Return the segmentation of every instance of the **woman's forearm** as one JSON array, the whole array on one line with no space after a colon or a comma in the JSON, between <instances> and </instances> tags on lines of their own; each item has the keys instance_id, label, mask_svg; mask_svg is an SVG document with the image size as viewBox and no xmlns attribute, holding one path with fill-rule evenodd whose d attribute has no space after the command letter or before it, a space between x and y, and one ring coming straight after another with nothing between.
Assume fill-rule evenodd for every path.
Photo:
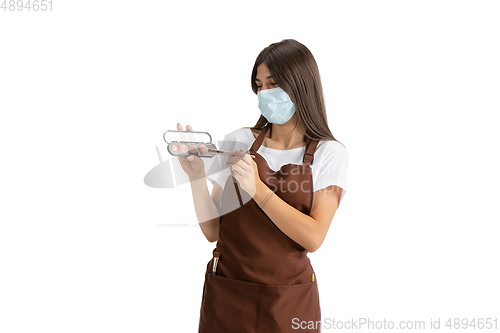
<instances>
[{"instance_id":1,"label":"woman's forearm","mask_svg":"<svg viewBox=\"0 0 500 333\"><path fill-rule=\"evenodd\" d=\"M210 243L218 240L218 235L220 219L220 214L218 209L210 196L207 185L205 175L202 177L198 177L195 179L191 179L191 186L195 210L200 227L205 236Z\"/></svg>"},{"instance_id":2,"label":"woman's forearm","mask_svg":"<svg viewBox=\"0 0 500 333\"><path fill-rule=\"evenodd\" d=\"M272 191L267 185L261 183L254 196L254 199L259 206L264 206L263 211L281 231L310 252L314 252L320 246L324 239L324 233L319 223L310 216L303 213L287 203L274 193L265 205L264 204Z\"/></svg>"}]
</instances>

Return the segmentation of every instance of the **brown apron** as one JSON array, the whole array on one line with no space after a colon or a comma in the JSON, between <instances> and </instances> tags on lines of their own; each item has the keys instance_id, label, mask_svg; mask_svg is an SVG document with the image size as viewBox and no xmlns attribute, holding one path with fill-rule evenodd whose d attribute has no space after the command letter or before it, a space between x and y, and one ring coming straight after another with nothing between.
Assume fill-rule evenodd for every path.
<instances>
[{"instance_id":1,"label":"brown apron","mask_svg":"<svg viewBox=\"0 0 500 333\"><path fill-rule=\"evenodd\" d=\"M219 238L213 253L220 252L216 275L212 275L213 257L207 264L200 315L199 333L244 333L257 332L261 333L298 332L320 332L321 315L317 280L305 249L282 232L258 206L256 202L242 189L234 177L230 176L225 184L222 199ZM312 171L309 165L313 159L318 140L308 140L302 165L288 164L283 166L276 172L270 169L265 159L257 153L271 124L269 122L255 140L250 150L258 166L260 179L283 200L303 213L308 215L312 206L313 192ZM314 322L315 329L293 329L302 323L303 328L307 326L305 322Z\"/></svg>"}]
</instances>

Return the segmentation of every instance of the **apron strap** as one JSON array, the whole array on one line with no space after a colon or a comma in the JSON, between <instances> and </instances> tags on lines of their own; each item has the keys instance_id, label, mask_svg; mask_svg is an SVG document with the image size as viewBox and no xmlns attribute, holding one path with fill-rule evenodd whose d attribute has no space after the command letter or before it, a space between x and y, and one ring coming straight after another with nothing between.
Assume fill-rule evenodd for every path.
<instances>
[{"instance_id":1,"label":"apron strap","mask_svg":"<svg viewBox=\"0 0 500 333\"><path fill-rule=\"evenodd\" d=\"M239 190L237 181L234 176L231 175L231 177L232 177L235 188L240 205L241 208L243 205L243 203L240 192Z\"/></svg>"},{"instance_id":2,"label":"apron strap","mask_svg":"<svg viewBox=\"0 0 500 333\"><path fill-rule=\"evenodd\" d=\"M258 149L259 149L264 139L267 132L271 126L272 123L268 122L268 124L263 128L254 142L251 147L250 150L252 153L256 153Z\"/></svg>"},{"instance_id":3,"label":"apron strap","mask_svg":"<svg viewBox=\"0 0 500 333\"><path fill-rule=\"evenodd\" d=\"M304 152L303 164L307 164L312 165L313 163L314 157L314 153L319 142L320 141L316 140L309 139L309 140L306 147L305 154Z\"/></svg>"}]
</instances>

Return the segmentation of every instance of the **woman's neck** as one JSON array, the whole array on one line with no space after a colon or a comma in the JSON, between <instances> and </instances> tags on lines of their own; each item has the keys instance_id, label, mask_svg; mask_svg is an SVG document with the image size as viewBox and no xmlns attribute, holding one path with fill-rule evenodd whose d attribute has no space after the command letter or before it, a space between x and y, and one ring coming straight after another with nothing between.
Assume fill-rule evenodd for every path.
<instances>
[{"instance_id":1,"label":"woman's neck","mask_svg":"<svg viewBox=\"0 0 500 333\"><path fill-rule=\"evenodd\" d=\"M270 148L284 150L292 149L301 147L305 146L304 142L304 134L300 132L300 130L296 118L295 114L291 119L291 120L286 123L282 125L272 124L272 137L268 137L271 130L266 134L265 141L266 142L265 146Z\"/></svg>"}]
</instances>

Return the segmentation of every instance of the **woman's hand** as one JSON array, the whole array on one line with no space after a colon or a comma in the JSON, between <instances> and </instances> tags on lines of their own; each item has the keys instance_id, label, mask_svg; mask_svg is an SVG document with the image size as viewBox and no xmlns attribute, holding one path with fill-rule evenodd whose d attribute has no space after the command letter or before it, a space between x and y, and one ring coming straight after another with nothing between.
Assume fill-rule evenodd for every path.
<instances>
[{"instance_id":1,"label":"woman's hand","mask_svg":"<svg viewBox=\"0 0 500 333\"><path fill-rule=\"evenodd\" d=\"M178 157L180 163L183 169L189 177L190 180L194 180L199 179L205 177L204 163L201 157L191 155L187 157L182 156ZM192 143L189 148L190 152L196 153L198 149L201 154L208 154L208 149L204 144L199 144L198 147ZM182 124L177 123L177 130L183 130ZM186 129L188 132L193 130L191 126L187 124Z\"/></svg>"},{"instance_id":2,"label":"woman's hand","mask_svg":"<svg viewBox=\"0 0 500 333\"><path fill-rule=\"evenodd\" d=\"M240 151L232 151L233 155L228 157L228 162L224 163L230 168L231 175L234 176L239 183L242 189L246 191L253 198L256 192L260 188L263 183L260 178L257 164L256 163L251 156L245 153L240 149Z\"/></svg>"}]
</instances>

